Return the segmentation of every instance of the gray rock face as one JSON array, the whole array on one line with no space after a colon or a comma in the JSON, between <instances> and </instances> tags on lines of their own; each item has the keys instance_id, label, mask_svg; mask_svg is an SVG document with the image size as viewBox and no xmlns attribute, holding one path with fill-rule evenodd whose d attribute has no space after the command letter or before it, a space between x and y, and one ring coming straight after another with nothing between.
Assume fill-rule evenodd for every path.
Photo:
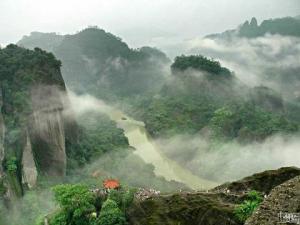
<instances>
[{"instance_id":1,"label":"gray rock face","mask_svg":"<svg viewBox=\"0 0 300 225\"><path fill-rule=\"evenodd\" d=\"M33 112L31 117L30 132L30 136L32 147L34 157L40 172L44 175L53 176L64 176L66 169L66 163L65 140L63 115L63 102L61 93L56 86L37 86L31 89L31 99Z\"/></svg>"},{"instance_id":2,"label":"gray rock face","mask_svg":"<svg viewBox=\"0 0 300 225\"><path fill-rule=\"evenodd\" d=\"M22 162L22 167L23 171L22 182L23 184L28 186L28 188L32 188L36 185L37 179L37 175L38 175L35 163L34 158L32 151L32 148L29 136L28 135L28 131L27 133L26 144L23 151Z\"/></svg>"},{"instance_id":3,"label":"gray rock face","mask_svg":"<svg viewBox=\"0 0 300 225\"><path fill-rule=\"evenodd\" d=\"M252 216L246 221L245 225L263 225L286 224L299 224L300 220L299 216L295 221L289 221L292 217L292 215L299 215L300 209L300 176L298 176L274 188L270 193L270 194ZM287 216L287 218L283 219L284 216Z\"/></svg>"}]
</instances>

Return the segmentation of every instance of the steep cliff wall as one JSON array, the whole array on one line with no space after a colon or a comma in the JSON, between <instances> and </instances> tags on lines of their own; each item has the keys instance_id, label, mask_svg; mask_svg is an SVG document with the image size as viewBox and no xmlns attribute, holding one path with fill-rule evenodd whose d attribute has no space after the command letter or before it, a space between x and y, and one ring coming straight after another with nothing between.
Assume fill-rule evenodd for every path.
<instances>
[{"instance_id":1,"label":"steep cliff wall","mask_svg":"<svg viewBox=\"0 0 300 225\"><path fill-rule=\"evenodd\" d=\"M31 119L30 125L29 123L31 140L36 161L39 169L44 175L59 176L65 175L66 165L65 139L64 128L64 123L62 113L63 109L64 109L60 90L55 86L43 86L35 86L31 91L32 112Z\"/></svg>"}]
</instances>

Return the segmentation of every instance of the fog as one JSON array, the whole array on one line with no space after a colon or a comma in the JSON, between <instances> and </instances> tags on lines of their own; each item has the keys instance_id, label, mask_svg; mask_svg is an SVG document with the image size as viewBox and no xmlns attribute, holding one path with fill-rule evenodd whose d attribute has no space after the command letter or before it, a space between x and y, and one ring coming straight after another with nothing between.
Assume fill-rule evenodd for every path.
<instances>
[{"instance_id":1,"label":"fog","mask_svg":"<svg viewBox=\"0 0 300 225\"><path fill-rule=\"evenodd\" d=\"M42 1L36 0L0 0L0 43L5 44L18 41L23 35L28 34L33 31L50 32L58 32L63 34L76 32L90 25L96 25L123 38L130 46L137 47L145 45L156 46L164 50L173 55L174 48L184 41L197 37L201 37L208 34L218 32L235 27L244 21L254 16L260 21L264 19L288 16L295 16L300 14L300 5L298 0L254 0L250 1L238 0L188 0L184 1L180 0L114 0L110 1L104 0L89 0L83 1L75 0L46 0Z\"/></svg>"},{"instance_id":2,"label":"fog","mask_svg":"<svg viewBox=\"0 0 300 225\"><path fill-rule=\"evenodd\" d=\"M203 137L198 135L179 135L168 139L162 139L156 140L157 146L159 146L162 151L171 158L177 161L186 168L190 169L193 173L208 179L212 179L220 183L237 180L255 173L271 169L277 169L286 166L293 166L300 167L300 155L299 151L300 143L298 136L281 136L279 135L271 137L262 142L243 145L236 142L225 143L221 143L218 145L214 145Z\"/></svg>"},{"instance_id":3,"label":"fog","mask_svg":"<svg viewBox=\"0 0 300 225\"><path fill-rule=\"evenodd\" d=\"M220 184L225 182L237 180L255 173L287 166L293 166L300 167L300 155L299 151L300 145L300 141L297 135L283 135L279 134L272 136L261 142L253 142L246 144L242 144L236 141L224 142L216 143L204 134L189 135L185 133L168 138L148 139L158 152L168 158L177 162L182 168L187 169L197 176ZM134 171L143 164L136 164L132 162L142 160L136 155L130 154L125 157L121 154L117 153L111 153L99 158L96 162L86 167L85 173L89 174L104 169L132 184L146 185L151 185L145 179L135 175ZM116 106L109 106L105 102L90 95L77 95L71 92L70 97L73 106L73 110L78 114L89 116L92 111L103 113L110 115L117 110ZM139 143L144 146L149 143Z\"/></svg>"},{"instance_id":4,"label":"fog","mask_svg":"<svg viewBox=\"0 0 300 225\"><path fill-rule=\"evenodd\" d=\"M251 39L235 37L232 41L227 41L216 39L216 40L205 38L194 39L186 42L186 53L201 54L217 59L225 66L234 71L236 76L248 85L254 86L263 85L271 86L274 88L278 88L273 84L265 80L266 76L267 70L272 69L274 79L278 73L282 73L286 70L292 70L299 71L300 61L300 38L276 35L271 35L267 34L266 36Z\"/></svg>"}]
</instances>

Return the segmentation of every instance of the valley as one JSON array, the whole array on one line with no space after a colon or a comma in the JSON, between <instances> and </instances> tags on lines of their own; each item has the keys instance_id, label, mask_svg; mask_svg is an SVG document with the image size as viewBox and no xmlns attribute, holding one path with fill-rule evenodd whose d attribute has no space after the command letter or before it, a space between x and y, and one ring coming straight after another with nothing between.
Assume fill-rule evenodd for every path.
<instances>
[{"instance_id":1,"label":"valley","mask_svg":"<svg viewBox=\"0 0 300 225\"><path fill-rule=\"evenodd\" d=\"M300 79L300 41L299 37L300 21L298 17L286 17L264 20L260 25L255 17L234 29L182 42L184 49L173 59L156 47L142 46L134 49L119 37L96 26L90 26L75 33L67 34L33 32L23 37L15 44L10 44L0 49L0 225L184 225L252 224L271 225L279 222L276 214L286 210L289 214L299 210L299 195L300 157L299 153L300 99L299 95Z\"/></svg>"}]
</instances>

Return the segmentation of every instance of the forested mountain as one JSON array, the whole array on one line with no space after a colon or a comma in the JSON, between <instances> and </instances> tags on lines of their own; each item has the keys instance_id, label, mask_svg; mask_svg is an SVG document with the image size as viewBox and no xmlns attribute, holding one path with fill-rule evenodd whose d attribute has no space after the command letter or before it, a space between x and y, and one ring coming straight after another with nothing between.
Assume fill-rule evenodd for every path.
<instances>
[{"instance_id":1,"label":"forested mountain","mask_svg":"<svg viewBox=\"0 0 300 225\"><path fill-rule=\"evenodd\" d=\"M156 91L161 87L165 74L165 66L170 62L164 53L156 49L148 47L143 47L139 49L132 49L119 38L98 28L91 27L83 30L76 34L63 36L52 34L33 33L19 41L18 45L30 48L35 47L40 47L53 52L57 58L63 62L62 73L70 89L78 93L89 93L101 98L110 99L116 96L127 96Z\"/></svg>"},{"instance_id":2,"label":"forested mountain","mask_svg":"<svg viewBox=\"0 0 300 225\"><path fill-rule=\"evenodd\" d=\"M297 131L297 125L290 122L282 99L279 94L263 86L252 89L237 79L234 73L221 65L218 61L212 60L200 55L178 56L170 67L171 75L169 77L167 67L169 60L163 53L155 49L147 47L136 50L132 50L120 39L111 34L96 28L88 28L74 35L66 35L58 46L53 48L54 53L61 59L64 65L62 71L69 88L79 93L90 93L97 97L105 99L113 99L117 102L123 100L130 105L133 113L145 122L147 130L155 137L163 135L171 136L180 133L187 133L194 134L202 130L213 130L226 139L238 139L247 141L262 140L277 132L292 132ZM24 38L17 44L29 47L36 45L46 46L42 43L45 36L37 41L36 35L32 35ZM222 119L223 126L217 128L214 123L220 123ZM48 35L57 41L61 36L54 37L52 33ZM251 25L256 26L256 20L252 19Z\"/></svg>"},{"instance_id":3,"label":"forested mountain","mask_svg":"<svg viewBox=\"0 0 300 225\"><path fill-rule=\"evenodd\" d=\"M278 18L265 20L259 25L256 19L252 18L251 22L246 21L245 23L234 30L229 30L222 33L209 35L199 41L190 51L191 54L201 53L213 58L216 58L228 65L235 71L238 78L248 84L258 86L264 86L274 90L284 98L288 113L292 119L299 121L296 111L299 111L299 104L300 68L299 59L300 53L299 49L300 41L300 20L293 17L288 17L284 18Z\"/></svg>"},{"instance_id":4,"label":"forested mountain","mask_svg":"<svg viewBox=\"0 0 300 225\"><path fill-rule=\"evenodd\" d=\"M145 121L147 128L152 135L158 137L162 135L170 136L182 133L188 133L192 134L209 129L212 137L223 138L231 140L237 138L242 141L248 141L261 140L277 132L294 132L298 129L296 124L291 122L287 119L281 97L271 90L265 87L258 87L252 89L243 84L235 77L234 73L221 66L219 62L200 56L181 56L176 58L171 67L173 72L171 82L166 83L160 92L152 98L148 98L138 101L135 113Z\"/></svg>"},{"instance_id":5,"label":"forested mountain","mask_svg":"<svg viewBox=\"0 0 300 225\"><path fill-rule=\"evenodd\" d=\"M64 109L64 104L62 95L65 93L65 86L60 71L61 64L51 53L47 53L38 48L32 51L21 48L14 45L10 45L0 51L1 108L1 148L3 157L1 162L4 166L6 185L11 196L21 196L23 191L22 182L34 187L37 177L37 173L49 176L64 176L66 172L66 157L64 127L64 121L62 113Z\"/></svg>"},{"instance_id":6,"label":"forested mountain","mask_svg":"<svg viewBox=\"0 0 300 225\"><path fill-rule=\"evenodd\" d=\"M121 177L121 180L128 184L140 187L153 187L166 190L186 187L180 183L169 181L155 175L153 166L147 164L140 158L134 154L122 129L118 128L115 122L111 121L107 115L94 111L88 112L88 117L84 114L76 114L73 110L60 70L61 64L53 55L38 48L30 50L13 45L9 45L5 48L0 50L0 185L0 224L26 225L35 223L38 216L44 213L46 201L52 201L46 196L41 200L37 191L48 191L50 186L58 182L84 182L91 185L101 182L105 177L112 176ZM22 215L26 214L26 217L19 218L15 213ZM102 157L102 162L98 161L100 157ZM28 203L31 207L28 212ZM128 175L127 170L132 170ZM94 166L86 166L91 163ZM14 214L13 219L10 214Z\"/></svg>"}]
</instances>

